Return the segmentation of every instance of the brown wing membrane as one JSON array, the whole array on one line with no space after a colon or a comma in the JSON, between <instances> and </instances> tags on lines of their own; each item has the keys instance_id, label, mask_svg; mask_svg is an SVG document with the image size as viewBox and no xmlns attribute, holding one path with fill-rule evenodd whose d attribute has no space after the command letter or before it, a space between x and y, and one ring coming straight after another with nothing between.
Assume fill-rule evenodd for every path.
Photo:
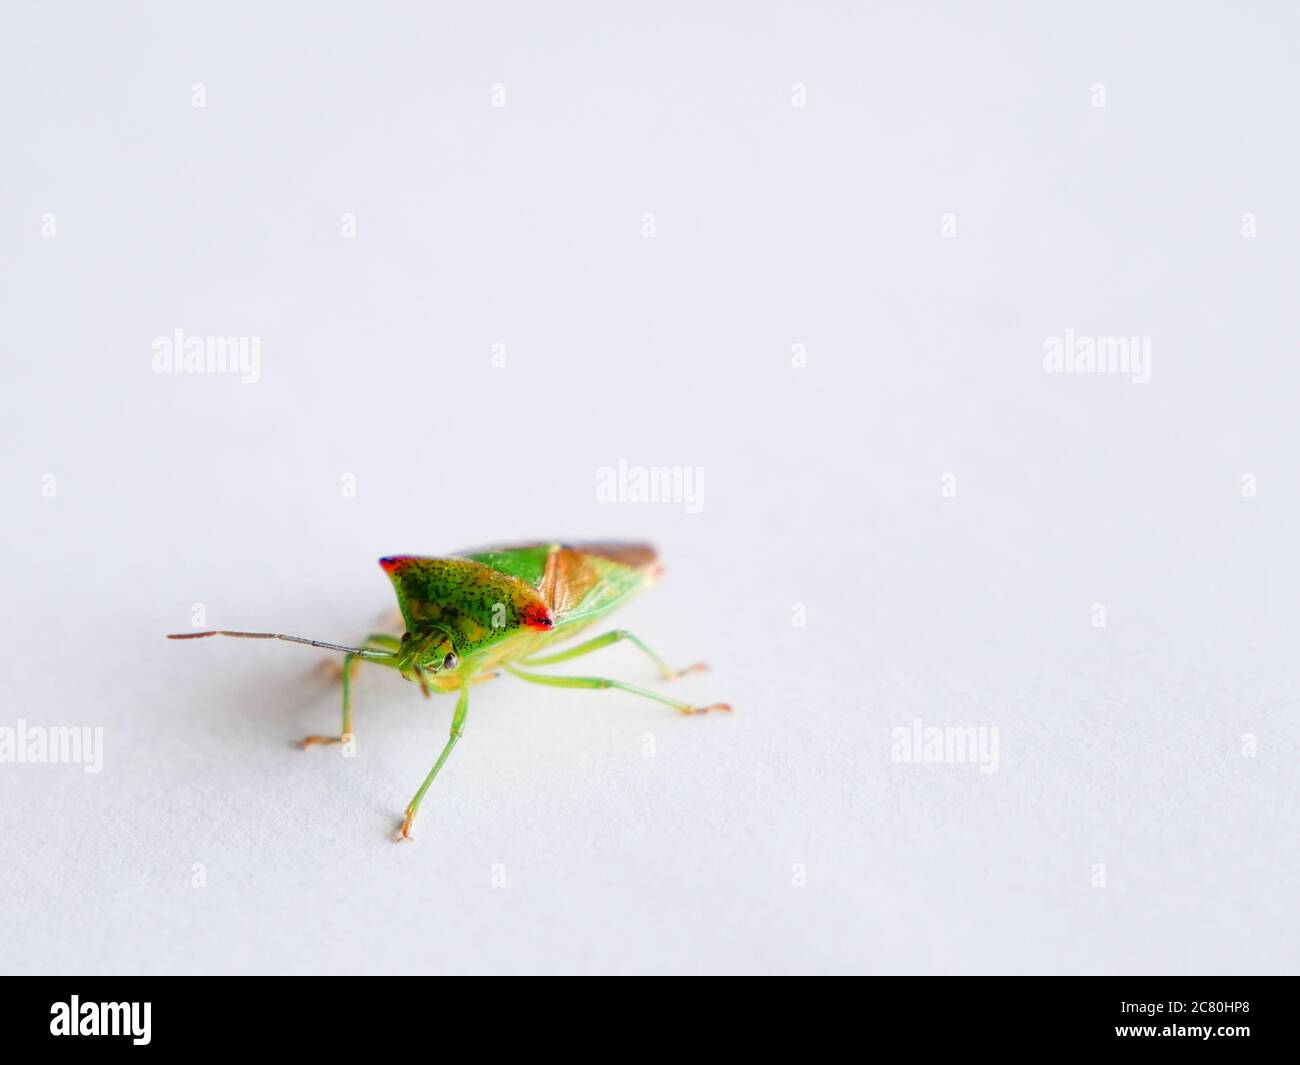
<instances>
[{"instance_id":1,"label":"brown wing membrane","mask_svg":"<svg viewBox=\"0 0 1300 1065\"><path fill-rule=\"evenodd\" d=\"M658 566L658 553L651 544L609 541L568 545L573 550L593 555L642 571L652 570Z\"/></svg>"}]
</instances>

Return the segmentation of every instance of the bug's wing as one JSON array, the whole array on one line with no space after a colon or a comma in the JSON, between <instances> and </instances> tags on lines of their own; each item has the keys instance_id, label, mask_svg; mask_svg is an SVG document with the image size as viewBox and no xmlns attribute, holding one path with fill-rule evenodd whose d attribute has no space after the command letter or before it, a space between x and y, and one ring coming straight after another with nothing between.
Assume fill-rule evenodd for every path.
<instances>
[{"instance_id":1,"label":"bug's wing","mask_svg":"<svg viewBox=\"0 0 1300 1065\"><path fill-rule=\"evenodd\" d=\"M379 562L392 581L408 633L417 633L438 627L451 631L458 650L467 650L493 643L521 628L548 630L555 624L549 607L538 591L527 582L484 563L466 558L431 558L416 556L389 556Z\"/></svg>"},{"instance_id":2,"label":"bug's wing","mask_svg":"<svg viewBox=\"0 0 1300 1065\"><path fill-rule=\"evenodd\" d=\"M650 544L631 542L610 541L583 543L570 545L571 549L625 566L650 576L656 576L660 569L657 550Z\"/></svg>"},{"instance_id":3,"label":"bug's wing","mask_svg":"<svg viewBox=\"0 0 1300 1065\"><path fill-rule=\"evenodd\" d=\"M556 625L592 618L613 608L651 582L660 572L656 550L648 544L609 542L566 545L553 542L539 542L481 549L465 553L467 557L520 580L536 590L549 609Z\"/></svg>"}]
</instances>

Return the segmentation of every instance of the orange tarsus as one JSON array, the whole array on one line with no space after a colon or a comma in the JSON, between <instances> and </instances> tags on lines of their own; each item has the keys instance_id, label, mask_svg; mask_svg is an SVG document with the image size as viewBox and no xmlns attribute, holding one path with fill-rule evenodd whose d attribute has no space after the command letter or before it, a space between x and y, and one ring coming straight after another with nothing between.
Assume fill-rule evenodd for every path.
<instances>
[{"instance_id":1,"label":"orange tarsus","mask_svg":"<svg viewBox=\"0 0 1300 1065\"><path fill-rule=\"evenodd\" d=\"M708 672L712 668L706 663L700 662L669 673L665 679L670 680L676 679L689 674L701 672Z\"/></svg>"},{"instance_id":2,"label":"orange tarsus","mask_svg":"<svg viewBox=\"0 0 1300 1065\"><path fill-rule=\"evenodd\" d=\"M304 738L299 744L300 749L306 750L315 745L323 745L344 744L353 738L353 733L345 733L339 736L310 735Z\"/></svg>"}]
</instances>

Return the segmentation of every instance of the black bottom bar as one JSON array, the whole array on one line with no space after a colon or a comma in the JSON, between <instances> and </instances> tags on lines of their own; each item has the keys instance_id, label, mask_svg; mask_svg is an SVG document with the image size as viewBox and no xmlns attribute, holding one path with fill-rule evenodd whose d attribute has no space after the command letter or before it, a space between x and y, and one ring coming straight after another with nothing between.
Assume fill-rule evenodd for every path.
<instances>
[{"instance_id":1,"label":"black bottom bar","mask_svg":"<svg viewBox=\"0 0 1300 1065\"><path fill-rule=\"evenodd\" d=\"M470 1017L496 1016L502 1020L482 1032L486 1052L499 1057L502 1033L527 1034L533 1054L596 1034L608 1039L620 1025L654 1042L683 1046L682 1014L689 1014L689 1030L707 1029L707 1042L734 1053L740 1044L782 1036L805 1042L841 1034L865 1048L899 1044L932 1051L1019 1048L1045 1052L1130 1045L1145 1050L1202 1047L1217 1055L1293 1048L1297 1025L1294 978L1234 977L1053 978L1049 977L866 978L833 990L820 980L778 985L752 981L724 990L664 982L625 987L607 979L578 993L568 987L554 1000L540 987L515 995L504 985L488 988L460 978L455 989L435 985L434 978L121 978L43 977L13 980L0 1002L5 1048L41 1052L67 1046L86 1051L121 1047L133 1053L240 1050L270 1042L303 1051L364 1052L426 1040L431 1056L474 1035ZM856 1004L845 1018L844 999Z\"/></svg>"}]
</instances>

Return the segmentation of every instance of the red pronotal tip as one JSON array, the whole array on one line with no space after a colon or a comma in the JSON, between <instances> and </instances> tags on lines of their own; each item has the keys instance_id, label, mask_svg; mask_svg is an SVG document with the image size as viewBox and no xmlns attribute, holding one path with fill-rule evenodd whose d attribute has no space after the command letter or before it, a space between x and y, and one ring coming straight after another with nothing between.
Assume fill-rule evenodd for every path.
<instances>
[{"instance_id":1,"label":"red pronotal tip","mask_svg":"<svg viewBox=\"0 0 1300 1065\"><path fill-rule=\"evenodd\" d=\"M386 573L391 573L399 569L407 560L407 556L390 556L379 559L379 563Z\"/></svg>"},{"instance_id":2,"label":"red pronotal tip","mask_svg":"<svg viewBox=\"0 0 1300 1065\"><path fill-rule=\"evenodd\" d=\"M527 607L521 612L520 619L523 625L529 628L540 630L548 630L552 628L554 623L549 611L542 606Z\"/></svg>"}]
</instances>

